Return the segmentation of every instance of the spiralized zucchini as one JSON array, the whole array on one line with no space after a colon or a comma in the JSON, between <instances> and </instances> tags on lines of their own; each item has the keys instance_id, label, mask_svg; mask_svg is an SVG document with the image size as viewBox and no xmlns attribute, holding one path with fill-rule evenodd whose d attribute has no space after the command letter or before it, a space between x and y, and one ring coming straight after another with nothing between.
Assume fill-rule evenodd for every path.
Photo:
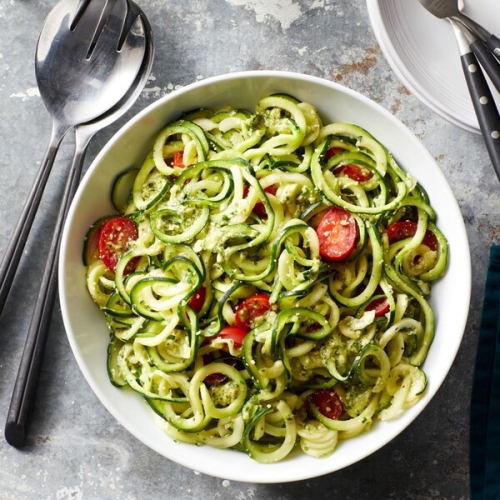
<instances>
[{"instance_id":1,"label":"spiralized zucchini","mask_svg":"<svg viewBox=\"0 0 500 500\"><path fill-rule=\"evenodd\" d=\"M261 99L253 112L229 107L218 110L200 109L163 128L142 166L120 175L113 189L113 201L119 213L135 222L138 234L113 270L106 266L93 242L107 216L92 226L85 244L88 292L106 317L111 333L107 364L112 384L139 392L160 418L160 425L174 440L241 450L257 461L268 463L284 459L296 448L316 458L331 455L339 443L369 429L375 420L392 420L420 400L428 382L422 367L435 332L434 315L428 301L432 282L444 275L449 250L424 189L400 167L383 145L359 126L343 123L323 124L317 109L288 95L276 94ZM339 207L352 217L356 238L346 255L333 261L322 254L318 224L331 207ZM235 323L239 304L258 293L268 297L269 308L255 317L241 344L220 332ZM319 391L333 392L341 403L341 414L333 416L311 397ZM414 228L409 234L405 225L396 239L389 233L398 221Z\"/></svg>"}]
</instances>

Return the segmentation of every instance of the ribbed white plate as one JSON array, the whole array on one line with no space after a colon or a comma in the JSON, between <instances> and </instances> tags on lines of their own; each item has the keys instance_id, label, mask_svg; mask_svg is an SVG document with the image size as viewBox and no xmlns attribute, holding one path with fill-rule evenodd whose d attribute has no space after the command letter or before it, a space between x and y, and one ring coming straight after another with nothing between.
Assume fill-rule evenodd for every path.
<instances>
[{"instance_id":1,"label":"ribbed white plate","mask_svg":"<svg viewBox=\"0 0 500 500\"><path fill-rule=\"evenodd\" d=\"M449 121L467 130L478 133L479 128L462 71L457 45L451 25L445 20L438 19L424 9L417 0L367 0L368 13L377 40L386 58L394 71L409 90L413 93L427 106ZM500 32L500 0L466 0L464 13L476 20L489 31L499 36ZM493 88L492 92L497 103L500 104L500 94Z\"/></svg>"}]
</instances>

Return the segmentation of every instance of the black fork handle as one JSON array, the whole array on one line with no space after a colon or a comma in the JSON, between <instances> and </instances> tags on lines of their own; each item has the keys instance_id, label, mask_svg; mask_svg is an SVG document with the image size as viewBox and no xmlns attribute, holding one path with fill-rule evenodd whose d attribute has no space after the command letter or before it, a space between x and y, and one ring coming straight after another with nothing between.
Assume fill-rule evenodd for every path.
<instances>
[{"instance_id":1,"label":"black fork handle","mask_svg":"<svg viewBox=\"0 0 500 500\"><path fill-rule=\"evenodd\" d=\"M22 213L12 235L4 255L0 268L0 316L4 307L27 240L52 167L62 139L69 128L70 127L54 121L50 141L44 157L24 206Z\"/></svg>"},{"instance_id":2,"label":"black fork handle","mask_svg":"<svg viewBox=\"0 0 500 500\"><path fill-rule=\"evenodd\" d=\"M477 59L471 51L461 56L463 70L480 127L493 167L499 180L500 180L500 116L494 100L485 77L482 72Z\"/></svg>"}]
</instances>

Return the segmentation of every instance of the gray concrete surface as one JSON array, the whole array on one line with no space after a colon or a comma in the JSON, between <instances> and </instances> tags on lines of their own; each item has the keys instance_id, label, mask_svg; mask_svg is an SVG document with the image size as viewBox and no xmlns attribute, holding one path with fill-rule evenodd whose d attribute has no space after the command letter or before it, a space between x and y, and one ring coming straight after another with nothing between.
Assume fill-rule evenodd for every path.
<instances>
[{"instance_id":1,"label":"gray concrete surface","mask_svg":"<svg viewBox=\"0 0 500 500\"><path fill-rule=\"evenodd\" d=\"M223 500L376 499L465 499L469 497L468 454L470 388L489 245L500 240L500 189L480 136L461 130L430 111L401 84L382 55L369 23L365 0L137 0L152 22L156 40L156 56L151 78L136 105L124 119L95 137L87 155L87 165L115 130L130 116L165 94L202 78L242 70L266 69L298 71L336 81L366 95L396 115L423 141L445 174L457 198L466 223L472 254L473 280L471 309L463 343L448 377L431 404L405 432L374 455L353 466L319 479L279 485L244 484L205 476L173 463L148 449L125 431L97 400L77 366L67 341L58 305L55 311L27 448L21 451L8 446L3 437L3 426L34 299L38 286L73 145L70 137L62 145L6 308L0 320L0 500L66 500L219 499ZM51 122L36 88L33 59L39 29L55 0L0 0L0 256L3 253L48 142Z\"/></svg>"}]
</instances>

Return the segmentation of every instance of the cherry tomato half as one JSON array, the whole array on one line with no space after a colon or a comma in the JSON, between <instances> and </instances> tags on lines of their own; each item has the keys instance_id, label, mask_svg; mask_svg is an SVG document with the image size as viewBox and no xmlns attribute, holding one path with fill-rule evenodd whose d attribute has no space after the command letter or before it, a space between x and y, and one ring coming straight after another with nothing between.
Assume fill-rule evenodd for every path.
<instances>
[{"instance_id":1,"label":"cherry tomato half","mask_svg":"<svg viewBox=\"0 0 500 500\"><path fill-rule=\"evenodd\" d=\"M368 169L356 164L345 164L334 171L337 173L342 174L356 181L361 182L367 181L373 177L373 173L368 170ZM327 160L333 156L346 151L345 149L337 147L332 147L326 152L325 159Z\"/></svg>"},{"instance_id":2,"label":"cherry tomato half","mask_svg":"<svg viewBox=\"0 0 500 500\"><path fill-rule=\"evenodd\" d=\"M212 373L205 377L204 381L208 386L216 385L220 385L224 383L228 380L228 377L222 373ZM231 366L236 366L237 362L236 358L228 358L224 357L226 358L217 359L218 362L222 362ZM204 364L206 365L216 360L212 355L204 355L203 358Z\"/></svg>"},{"instance_id":3,"label":"cherry tomato half","mask_svg":"<svg viewBox=\"0 0 500 500\"><path fill-rule=\"evenodd\" d=\"M344 175L355 181L362 182L369 180L373 177L373 173L368 170L368 169L356 164L347 164L342 166L334 171Z\"/></svg>"},{"instance_id":4,"label":"cherry tomato half","mask_svg":"<svg viewBox=\"0 0 500 500\"><path fill-rule=\"evenodd\" d=\"M390 244L414 236L417 230L418 225L416 222L408 220L403 220L392 223L387 229L387 234ZM438 249L438 241L433 231L427 230L423 239L422 243L426 245L430 250L435 251Z\"/></svg>"},{"instance_id":5,"label":"cherry tomato half","mask_svg":"<svg viewBox=\"0 0 500 500\"><path fill-rule=\"evenodd\" d=\"M240 349L242 347L244 339L249 330L235 326L225 326L218 335L220 338L233 340L234 346L236 349Z\"/></svg>"},{"instance_id":6,"label":"cherry tomato half","mask_svg":"<svg viewBox=\"0 0 500 500\"><path fill-rule=\"evenodd\" d=\"M268 295L263 293L256 294L246 299L237 306L235 312L235 325L240 328L248 330L254 328L256 319L266 314L271 308Z\"/></svg>"},{"instance_id":7,"label":"cherry tomato half","mask_svg":"<svg viewBox=\"0 0 500 500\"><path fill-rule=\"evenodd\" d=\"M172 165L174 167L185 168L185 166L183 162L183 157L184 153L182 150L175 153L173 158Z\"/></svg>"},{"instance_id":8,"label":"cherry tomato half","mask_svg":"<svg viewBox=\"0 0 500 500\"><path fill-rule=\"evenodd\" d=\"M220 385L227 381L228 377L225 375L221 373L211 373L205 377L204 381L207 385L211 386L216 385Z\"/></svg>"},{"instance_id":9,"label":"cherry tomato half","mask_svg":"<svg viewBox=\"0 0 500 500\"><path fill-rule=\"evenodd\" d=\"M389 302L386 297L378 297L373 300L366 306L365 311L375 311L375 317L382 317L390 311L390 307Z\"/></svg>"},{"instance_id":10,"label":"cherry tomato half","mask_svg":"<svg viewBox=\"0 0 500 500\"><path fill-rule=\"evenodd\" d=\"M337 393L331 389L318 389L307 398L306 408L308 413L313 419L315 416L311 406L314 405L321 414L327 418L337 420L343 414L343 405Z\"/></svg>"},{"instance_id":11,"label":"cherry tomato half","mask_svg":"<svg viewBox=\"0 0 500 500\"><path fill-rule=\"evenodd\" d=\"M328 149L325 155L325 160L327 160L336 155L344 152L348 150L345 149L340 147L333 147Z\"/></svg>"},{"instance_id":12,"label":"cherry tomato half","mask_svg":"<svg viewBox=\"0 0 500 500\"><path fill-rule=\"evenodd\" d=\"M114 272L117 264L120 259L130 248L130 242L138 239L138 230L136 224L130 219L126 217L116 217L105 222L101 228L99 235L98 246L98 252L99 256L109 270ZM138 259L134 259L130 261L125 270L125 274L130 273L135 267Z\"/></svg>"},{"instance_id":13,"label":"cherry tomato half","mask_svg":"<svg viewBox=\"0 0 500 500\"><path fill-rule=\"evenodd\" d=\"M265 207L263 203L259 201L255 204L253 208L253 212L261 218L267 218L267 213ZM269 194L276 195L277 191L277 186L273 185L272 185L265 188L264 192ZM250 189L250 186L246 185L244 189L244 197L246 197L247 196Z\"/></svg>"},{"instance_id":14,"label":"cherry tomato half","mask_svg":"<svg viewBox=\"0 0 500 500\"><path fill-rule=\"evenodd\" d=\"M204 304L206 296L206 291L205 287L202 287L196 291L194 295L190 298L189 303L189 304L196 313L200 312Z\"/></svg>"},{"instance_id":15,"label":"cherry tomato half","mask_svg":"<svg viewBox=\"0 0 500 500\"><path fill-rule=\"evenodd\" d=\"M355 248L358 234L358 229L356 221L351 213L344 209L339 207L331 207L322 218L316 230L320 245L320 252L321 256L327 259L337 261L343 260L349 256Z\"/></svg>"}]
</instances>

